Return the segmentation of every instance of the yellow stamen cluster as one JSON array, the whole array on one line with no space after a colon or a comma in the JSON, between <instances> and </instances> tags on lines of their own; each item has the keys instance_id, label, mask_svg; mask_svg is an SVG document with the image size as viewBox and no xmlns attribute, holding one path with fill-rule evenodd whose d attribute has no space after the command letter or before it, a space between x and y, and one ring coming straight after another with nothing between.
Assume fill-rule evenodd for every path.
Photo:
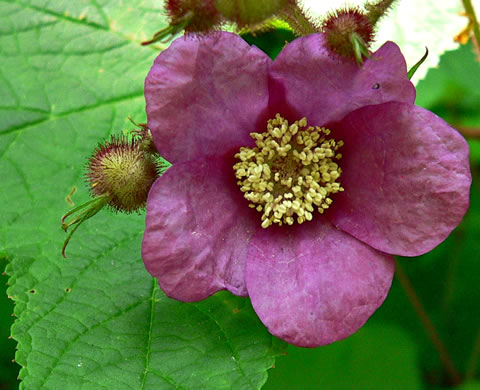
<instances>
[{"instance_id":1,"label":"yellow stamen cluster","mask_svg":"<svg viewBox=\"0 0 480 390\"><path fill-rule=\"evenodd\" d=\"M275 118L268 121L266 131L262 133L251 133L250 135L256 142L256 148L242 147L235 157L240 160L233 168L241 190L245 198L251 202L248 206L262 213L262 224L263 229L275 223L292 225L296 219L299 224L312 220L315 207L321 214L333 203L330 195L344 190L337 181L343 171L334 160L339 160L342 156L337 151L344 142L326 138L330 133L330 129L308 126L305 118L290 124L277 113Z\"/></svg>"}]
</instances>

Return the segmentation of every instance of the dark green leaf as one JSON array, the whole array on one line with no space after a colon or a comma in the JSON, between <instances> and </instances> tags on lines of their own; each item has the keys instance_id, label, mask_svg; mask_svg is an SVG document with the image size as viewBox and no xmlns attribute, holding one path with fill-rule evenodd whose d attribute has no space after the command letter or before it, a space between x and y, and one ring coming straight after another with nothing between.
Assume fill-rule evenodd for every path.
<instances>
[{"instance_id":1,"label":"dark green leaf","mask_svg":"<svg viewBox=\"0 0 480 390\"><path fill-rule=\"evenodd\" d=\"M2 190L0 194L0 254L8 257L9 293L16 303L12 336L18 343L17 361L21 366L22 387L28 389L145 389L174 388L257 389L263 384L281 346L266 330L257 318L248 300L223 293L197 304L185 304L166 298L144 267L139 255L145 215L124 216L103 212L80 227L70 244L67 261L62 258L60 252L65 235L60 226L60 217L71 207L65 199L74 186L79 190L71 197L77 205L88 199L82 176L86 159L97 143L110 134L134 128L127 118L130 114L138 122L145 121L143 87L145 77L160 47L143 47L139 44L165 25L162 1L150 0L99 1L65 0L50 2L42 0L2 0L0 4L0 54L2 61L0 72L0 168L2 174Z\"/></svg>"}]
</instances>

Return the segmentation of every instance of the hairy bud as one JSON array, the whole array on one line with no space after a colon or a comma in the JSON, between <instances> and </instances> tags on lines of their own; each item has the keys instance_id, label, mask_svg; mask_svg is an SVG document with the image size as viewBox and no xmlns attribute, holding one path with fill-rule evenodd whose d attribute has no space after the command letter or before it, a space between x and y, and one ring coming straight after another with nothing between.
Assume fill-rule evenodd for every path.
<instances>
[{"instance_id":1,"label":"hairy bud","mask_svg":"<svg viewBox=\"0 0 480 390\"><path fill-rule=\"evenodd\" d=\"M329 15L323 24L322 29L325 34L327 41L327 47L329 51L343 57L355 59L360 63L363 61L363 57L368 57L369 53L368 49L373 39L373 27L368 16L357 9L346 9L339 10L334 13Z\"/></svg>"},{"instance_id":2,"label":"hairy bud","mask_svg":"<svg viewBox=\"0 0 480 390\"><path fill-rule=\"evenodd\" d=\"M153 141L152 135L146 124L136 124L130 116L129 118L139 129L133 131L130 135L113 136L103 144L99 144L88 161L85 177L89 188L92 199L68 211L61 219L62 229L68 233L62 248L62 255L66 258L66 248L73 234L83 222L93 217L106 206L113 210L128 213L141 210L145 207L148 193L155 180L166 170L167 166L162 161ZM68 199L72 202L69 194Z\"/></svg>"},{"instance_id":3,"label":"hairy bud","mask_svg":"<svg viewBox=\"0 0 480 390\"><path fill-rule=\"evenodd\" d=\"M151 154L145 152L140 143L135 139L129 139L125 136L116 137L112 136L110 140L98 146L89 160L86 176L92 196L106 196L110 207L115 210L128 213L136 211L145 207L148 193L154 181L158 178L157 165Z\"/></svg>"}]
</instances>

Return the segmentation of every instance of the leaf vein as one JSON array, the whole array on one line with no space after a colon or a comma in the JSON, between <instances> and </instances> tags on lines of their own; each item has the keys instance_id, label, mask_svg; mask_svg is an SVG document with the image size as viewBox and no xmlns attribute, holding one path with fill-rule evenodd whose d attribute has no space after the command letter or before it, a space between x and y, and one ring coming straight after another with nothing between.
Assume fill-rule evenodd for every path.
<instances>
[{"instance_id":1,"label":"leaf vein","mask_svg":"<svg viewBox=\"0 0 480 390\"><path fill-rule=\"evenodd\" d=\"M109 105L123 102L127 100L143 97L143 91L140 92L134 93L123 96L118 97L90 105L88 105L70 110L57 114L51 114L47 117L25 124L10 128L1 132L0 131L0 135L10 134L16 132L22 132L30 127L38 125L49 121L54 120L65 117L69 115L87 111Z\"/></svg>"},{"instance_id":2,"label":"leaf vein","mask_svg":"<svg viewBox=\"0 0 480 390\"><path fill-rule=\"evenodd\" d=\"M44 377L42 382L38 388L43 388L43 386L54 371L61 359L80 338L87 333L99 327L116 318L122 314L125 314L132 310L136 308L140 305L148 301L148 299L145 300L137 301L126 308L118 311L114 313L109 317L106 318L102 321L88 328L83 331L78 333L69 343L65 349L55 358L51 367L48 374Z\"/></svg>"},{"instance_id":3,"label":"leaf vein","mask_svg":"<svg viewBox=\"0 0 480 390\"><path fill-rule=\"evenodd\" d=\"M250 385L253 390L255 387L251 381L248 375L246 374L241 365L236 352L229 340L228 336L225 331L216 318L215 318L209 313L201 309L196 305L191 305L196 308L199 312L206 316L216 324L224 338L225 338L226 342L230 349L234 358L234 362L235 362L240 372Z\"/></svg>"},{"instance_id":4,"label":"leaf vein","mask_svg":"<svg viewBox=\"0 0 480 390\"><path fill-rule=\"evenodd\" d=\"M100 30L109 31L108 28L97 23L91 22L83 19L79 19L55 12L51 10L41 8L31 4L27 4L21 1L16 0L16 3L25 9L30 9L42 14L44 14L55 17L64 21L68 21L69 22L86 26ZM5 2L9 3L9 1L1 0L1 2Z\"/></svg>"},{"instance_id":5,"label":"leaf vein","mask_svg":"<svg viewBox=\"0 0 480 390\"><path fill-rule=\"evenodd\" d=\"M131 237L120 242L116 242L112 243L112 245L86 265L75 277L71 283L70 286L71 289L75 288L78 282L82 280L81 276L86 272L101 258L107 255L111 252L116 249L121 245L127 245L133 237L137 237L137 234L131 235ZM68 295L66 292L62 297L52 304L51 308L36 319L30 324L30 329L34 326L56 309L62 302L64 302Z\"/></svg>"},{"instance_id":6,"label":"leaf vein","mask_svg":"<svg viewBox=\"0 0 480 390\"><path fill-rule=\"evenodd\" d=\"M151 349L152 343L154 322L155 318L155 312L156 296L159 290L159 287L156 279L154 277L152 280L152 285L151 302L149 310L150 313L147 333L148 335L147 340L145 360L145 368L142 376L141 389L145 389L146 379L149 372L153 372L150 368ZM169 377L163 373L160 373L156 370L155 373L167 382L172 385L178 389L182 387Z\"/></svg>"}]
</instances>

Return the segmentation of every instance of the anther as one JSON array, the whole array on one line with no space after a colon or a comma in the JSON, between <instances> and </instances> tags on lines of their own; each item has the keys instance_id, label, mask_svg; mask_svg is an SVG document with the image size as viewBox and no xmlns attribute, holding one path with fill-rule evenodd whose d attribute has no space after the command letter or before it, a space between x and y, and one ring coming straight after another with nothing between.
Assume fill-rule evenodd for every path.
<instances>
[{"instance_id":1,"label":"anther","mask_svg":"<svg viewBox=\"0 0 480 390\"><path fill-rule=\"evenodd\" d=\"M334 160L338 160L343 156L336 152L344 142L325 138L331 133L329 129L311 126L307 126L306 117L289 125L287 121L278 114L267 122L267 130L263 133L250 133L251 137L256 141L256 147L252 148L242 147L235 157L241 161L234 165L235 174L241 191L245 193L244 197L250 201L249 207L261 212L261 225L264 229L273 224L284 225L291 225L296 221L300 224L313 219L315 211L321 214L334 202L328 195L345 190L336 181L341 175L341 169Z\"/></svg>"}]
</instances>

